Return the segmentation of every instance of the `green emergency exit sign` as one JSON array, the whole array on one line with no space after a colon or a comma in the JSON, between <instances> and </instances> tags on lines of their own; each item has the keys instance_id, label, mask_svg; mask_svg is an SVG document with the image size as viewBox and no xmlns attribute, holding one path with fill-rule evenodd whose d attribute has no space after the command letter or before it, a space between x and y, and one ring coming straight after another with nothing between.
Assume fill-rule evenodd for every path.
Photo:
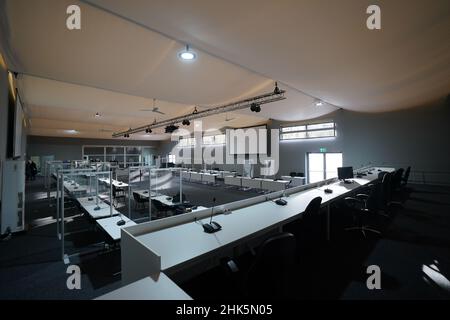
<instances>
[{"instance_id":1,"label":"green emergency exit sign","mask_svg":"<svg viewBox=\"0 0 450 320\"><path fill-rule=\"evenodd\" d=\"M321 153L326 153L327 151L327 149L323 147L319 149Z\"/></svg>"}]
</instances>

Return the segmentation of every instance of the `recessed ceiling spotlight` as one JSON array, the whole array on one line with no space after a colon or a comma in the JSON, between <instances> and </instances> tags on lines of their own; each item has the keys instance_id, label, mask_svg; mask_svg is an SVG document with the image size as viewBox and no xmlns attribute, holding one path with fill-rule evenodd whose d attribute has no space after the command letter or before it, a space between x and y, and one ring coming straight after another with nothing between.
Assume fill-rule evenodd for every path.
<instances>
[{"instance_id":1,"label":"recessed ceiling spotlight","mask_svg":"<svg viewBox=\"0 0 450 320\"><path fill-rule=\"evenodd\" d=\"M96 118L99 118L101 115L97 112L95 115Z\"/></svg>"},{"instance_id":2,"label":"recessed ceiling spotlight","mask_svg":"<svg viewBox=\"0 0 450 320\"><path fill-rule=\"evenodd\" d=\"M189 45L186 45L186 49L178 53L179 58L186 61L191 61L196 59L196 54L194 51L190 50Z\"/></svg>"},{"instance_id":3,"label":"recessed ceiling spotlight","mask_svg":"<svg viewBox=\"0 0 450 320\"><path fill-rule=\"evenodd\" d=\"M324 103L322 103L324 102L320 100L316 100L315 105L318 106L323 106Z\"/></svg>"}]
</instances>

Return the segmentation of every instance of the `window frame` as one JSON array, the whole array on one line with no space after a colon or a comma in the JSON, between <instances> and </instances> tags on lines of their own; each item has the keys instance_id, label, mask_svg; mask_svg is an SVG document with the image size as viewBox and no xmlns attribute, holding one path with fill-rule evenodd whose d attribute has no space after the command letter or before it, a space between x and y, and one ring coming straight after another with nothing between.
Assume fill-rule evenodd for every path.
<instances>
[{"instance_id":1,"label":"window frame","mask_svg":"<svg viewBox=\"0 0 450 320\"><path fill-rule=\"evenodd\" d=\"M333 121L325 121L323 122L317 122L304 124L285 126L280 127L280 141L301 140L317 139L328 138L336 138L336 123ZM333 135L330 135L318 137L309 137L307 133L331 131L329 130L333 130ZM304 133L306 137L284 138L284 134L293 134L296 133ZM310 129L309 126L316 126L322 124L332 124L332 126L328 128L320 128ZM292 129L297 127L300 128L304 127L304 129L292 130Z\"/></svg>"}]
</instances>

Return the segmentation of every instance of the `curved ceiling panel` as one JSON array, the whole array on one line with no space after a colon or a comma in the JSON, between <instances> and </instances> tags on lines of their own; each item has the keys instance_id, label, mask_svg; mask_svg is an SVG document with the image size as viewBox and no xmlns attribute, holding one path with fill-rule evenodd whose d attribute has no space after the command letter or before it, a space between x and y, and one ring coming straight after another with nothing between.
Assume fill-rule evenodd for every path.
<instances>
[{"instance_id":1,"label":"curved ceiling panel","mask_svg":"<svg viewBox=\"0 0 450 320\"><path fill-rule=\"evenodd\" d=\"M202 0L183 1L145 0L122 1L118 0L86 0L91 3L170 36L190 43L212 54L274 79L280 80L287 84L345 109L373 112L389 111L423 104L448 94L450 87L450 2L446 0L425 1L417 0L377 1L381 9L382 29L373 31L366 28L366 9L374 1L364 0L334 1L324 0L279 0L216 1Z\"/></svg>"}]
</instances>

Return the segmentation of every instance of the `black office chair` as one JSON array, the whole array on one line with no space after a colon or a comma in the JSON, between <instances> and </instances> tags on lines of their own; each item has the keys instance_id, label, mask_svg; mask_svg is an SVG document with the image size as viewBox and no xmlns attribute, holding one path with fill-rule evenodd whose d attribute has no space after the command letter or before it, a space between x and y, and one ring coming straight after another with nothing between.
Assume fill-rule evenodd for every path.
<instances>
[{"instance_id":1,"label":"black office chair","mask_svg":"<svg viewBox=\"0 0 450 320\"><path fill-rule=\"evenodd\" d=\"M135 209L140 209L138 208L145 209L147 203L149 203L149 200L150 199L141 197L138 193L134 192L133 191L133 196L135 204Z\"/></svg>"},{"instance_id":2,"label":"black office chair","mask_svg":"<svg viewBox=\"0 0 450 320\"><path fill-rule=\"evenodd\" d=\"M381 234L380 230L377 230L371 226L365 224L364 219L369 216L370 213L378 213L378 203L379 191L383 190L384 187L382 183L378 183L368 190L370 192L358 194L354 197L346 197L344 200L347 209L352 213L354 221L355 226L351 227L345 228L345 231L360 231L366 238L366 232L371 232L377 234Z\"/></svg>"},{"instance_id":3,"label":"black office chair","mask_svg":"<svg viewBox=\"0 0 450 320\"><path fill-rule=\"evenodd\" d=\"M297 172L297 176L300 177L304 177L305 176L303 172Z\"/></svg>"},{"instance_id":4,"label":"black office chair","mask_svg":"<svg viewBox=\"0 0 450 320\"><path fill-rule=\"evenodd\" d=\"M255 257L247 268L231 260L227 260L225 264L232 276L235 283L239 290L245 297L258 298L278 298L289 297L289 286L292 282L292 278L295 262L296 241L294 235L290 233L282 233L266 239L257 249ZM238 268L230 268L231 264Z\"/></svg>"},{"instance_id":5,"label":"black office chair","mask_svg":"<svg viewBox=\"0 0 450 320\"><path fill-rule=\"evenodd\" d=\"M112 188L113 204L115 208L122 199L125 204L126 198L125 192L123 188L119 188L112 184Z\"/></svg>"},{"instance_id":6,"label":"black office chair","mask_svg":"<svg viewBox=\"0 0 450 320\"><path fill-rule=\"evenodd\" d=\"M389 205L396 205L401 207L402 205L402 201L404 200L400 200L398 199L403 199L402 188L402 184L401 186L403 175L404 170L405 169L401 168L397 170L392 174L390 190L390 200Z\"/></svg>"},{"instance_id":7,"label":"black office chair","mask_svg":"<svg viewBox=\"0 0 450 320\"><path fill-rule=\"evenodd\" d=\"M155 217L159 217L161 213L165 213L163 214L167 215L167 212L170 211L171 208L168 206L157 200L152 199L151 201L152 209L153 207L156 211Z\"/></svg>"},{"instance_id":8,"label":"black office chair","mask_svg":"<svg viewBox=\"0 0 450 320\"><path fill-rule=\"evenodd\" d=\"M186 195L183 193L181 197L181 202L180 199L180 194L179 192L174 196L172 198L172 202L175 203L180 203L180 202L184 203L188 201Z\"/></svg>"},{"instance_id":9,"label":"black office chair","mask_svg":"<svg viewBox=\"0 0 450 320\"><path fill-rule=\"evenodd\" d=\"M306 260L314 256L317 245L325 238L322 220L322 215L321 217L320 212L322 197L317 197L312 199L301 216L301 218L290 223L283 227L283 231L291 233L296 237L297 243L297 257Z\"/></svg>"},{"instance_id":10,"label":"black office chair","mask_svg":"<svg viewBox=\"0 0 450 320\"><path fill-rule=\"evenodd\" d=\"M404 175L401 180L401 184L402 188L406 187L406 185L407 185L410 174L411 167L409 165L405 171Z\"/></svg>"},{"instance_id":11,"label":"black office chair","mask_svg":"<svg viewBox=\"0 0 450 320\"><path fill-rule=\"evenodd\" d=\"M290 172L289 176L290 175L292 177L298 176L297 175L297 173L295 172Z\"/></svg>"}]
</instances>

